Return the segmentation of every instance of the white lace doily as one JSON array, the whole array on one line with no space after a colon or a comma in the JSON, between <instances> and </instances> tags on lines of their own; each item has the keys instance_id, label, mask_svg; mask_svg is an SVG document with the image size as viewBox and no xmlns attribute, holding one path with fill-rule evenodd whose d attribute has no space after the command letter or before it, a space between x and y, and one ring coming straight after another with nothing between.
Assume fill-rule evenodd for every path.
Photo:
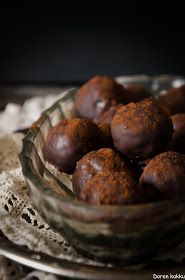
<instances>
[{"instance_id":1,"label":"white lace doily","mask_svg":"<svg viewBox=\"0 0 185 280\"><path fill-rule=\"evenodd\" d=\"M34 251L41 252L57 257L61 257L70 260L74 260L77 262L84 262L92 264L96 264L94 262L81 258L65 240L63 237L51 229L43 220L32 206L28 192L28 190L23 177L18 156L22 147L22 137L25 136L21 133L6 134L10 132L27 127L39 117L40 113L63 95L63 94L55 96L48 96L44 98L36 97L26 101L22 107L16 104L8 104L4 112L0 113L0 222L0 229L7 238L14 243L20 245L25 246ZM57 277L46 273L35 271L29 274L25 278L25 271L21 266L0 256L0 279L6 280L19 279L32 279L35 275L36 279L58 279Z\"/></svg>"},{"instance_id":2,"label":"white lace doily","mask_svg":"<svg viewBox=\"0 0 185 280\"><path fill-rule=\"evenodd\" d=\"M4 257L0 256L0 279L3 280L55 280L59 279L57 276L49 274L44 272L38 271L31 271L31 272L27 269L9 260Z\"/></svg>"},{"instance_id":3,"label":"white lace doily","mask_svg":"<svg viewBox=\"0 0 185 280\"><path fill-rule=\"evenodd\" d=\"M81 262L96 265L103 265L86 259L79 256L65 240L63 237L51 229L44 221L33 207L30 198L28 194L28 190L23 177L18 157L21 150L23 134L19 133L9 134L0 134L0 222L0 229L7 238L14 243L25 246L34 251L41 252L60 258L60 257L77 262ZM0 279L6 280L19 279L25 280L29 279L52 280L59 279L55 276L37 271L28 272L21 266L9 261L3 257L0 257ZM173 252L169 252L159 258L163 260L170 259L177 261L181 261L185 256L185 241L177 248ZM2 114L0 117L0 127L2 122ZM13 118L17 118L15 114ZM21 116L17 116L18 120ZM3 119L6 117L3 114Z\"/></svg>"},{"instance_id":4,"label":"white lace doily","mask_svg":"<svg viewBox=\"0 0 185 280\"><path fill-rule=\"evenodd\" d=\"M6 135L1 135L0 138L0 221L1 219L0 228L6 237L13 242L22 245L26 245L31 249L45 252L53 255L54 251L60 254L64 251L69 254L73 251L64 240L56 233L51 230L48 225L46 225L32 207L29 198L27 191L27 186L25 185L19 162L18 155L21 151L23 134L17 133L18 134ZM21 266L9 260L2 256L0 256L0 279L5 280L22 280L34 279L46 280L44 279L53 280L58 279L56 276L41 272L38 271L28 272Z\"/></svg>"}]
</instances>

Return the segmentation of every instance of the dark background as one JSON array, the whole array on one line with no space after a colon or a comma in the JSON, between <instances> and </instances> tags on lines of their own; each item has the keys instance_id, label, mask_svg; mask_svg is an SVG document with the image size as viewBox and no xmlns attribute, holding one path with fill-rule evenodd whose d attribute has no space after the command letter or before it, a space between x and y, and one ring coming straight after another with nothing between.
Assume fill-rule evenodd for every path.
<instances>
[{"instance_id":1,"label":"dark background","mask_svg":"<svg viewBox=\"0 0 185 280\"><path fill-rule=\"evenodd\" d=\"M0 10L0 83L20 82L29 83L35 82L60 83L73 83L85 80L96 74L104 74L112 76L128 74L137 74L141 73L150 74L157 74L164 73L185 75L185 11L181 6L174 10L174 7L166 8L153 8L151 0L148 9L140 9L133 4L132 8L123 8L120 4L113 0L110 4L90 1L86 7L82 1L69 1L62 1L60 6L50 5L42 7L34 6L4 8Z\"/></svg>"}]
</instances>

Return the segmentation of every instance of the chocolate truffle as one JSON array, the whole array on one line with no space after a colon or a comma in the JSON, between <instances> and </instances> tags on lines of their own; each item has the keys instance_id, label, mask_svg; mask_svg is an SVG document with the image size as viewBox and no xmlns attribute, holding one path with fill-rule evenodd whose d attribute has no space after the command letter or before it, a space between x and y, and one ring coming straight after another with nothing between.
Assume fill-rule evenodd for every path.
<instances>
[{"instance_id":1,"label":"chocolate truffle","mask_svg":"<svg viewBox=\"0 0 185 280\"><path fill-rule=\"evenodd\" d=\"M145 168L143 173L140 179L140 185L145 192L149 201L163 200L177 198L177 197L185 195L185 156L179 153L173 152L166 152L156 156L149 162Z\"/></svg>"},{"instance_id":2,"label":"chocolate truffle","mask_svg":"<svg viewBox=\"0 0 185 280\"><path fill-rule=\"evenodd\" d=\"M138 102L145 98L147 98L151 96L151 94L143 88L139 86L135 85L132 85L128 86L125 90L124 104L127 104L131 102Z\"/></svg>"},{"instance_id":3,"label":"chocolate truffle","mask_svg":"<svg viewBox=\"0 0 185 280\"><path fill-rule=\"evenodd\" d=\"M136 184L133 180L127 173L123 172L104 172L95 176L84 185L80 194L79 199L86 202L99 205L102 204L118 204L127 205L141 203L145 202L145 194L140 186Z\"/></svg>"},{"instance_id":4,"label":"chocolate truffle","mask_svg":"<svg viewBox=\"0 0 185 280\"><path fill-rule=\"evenodd\" d=\"M98 148L102 147L103 140L103 133L97 125L91 121L86 120L82 119L76 119L68 120L66 119L61 121L55 126L51 129L46 139L45 144L43 148L43 153L44 159L52 164L57 167L59 171L69 173L73 173L77 162L82 156L91 151Z\"/></svg>"},{"instance_id":5,"label":"chocolate truffle","mask_svg":"<svg viewBox=\"0 0 185 280\"><path fill-rule=\"evenodd\" d=\"M149 98L137 103L130 103L126 105L121 107L116 113L111 124L111 131L115 148L120 152L126 155L131 159L138 158L146 159L149 158L163 150L168 144L172 137L173 129L172 122L170 118L163 108L159 104L156 100Z\"/></svg>"},{"instance_id":6,"label":"chocolate truffle","mask_svg":"<svg viewBox=\"0 0 185 280\"><path fill-rule=\"evenodd\" d=\"M133 169L136 175L136 182L139 177L140 179L141 174L142 174L144 169L149 162L152 158L149 158L145 159L135 159L131 160L132 164L132 171ZM173 147L172 146L170 142L169 144L163 151L163 152L174 151Z\"/></svg>"},{"instance_id":7,"label":"chocolate truffle","mask_svg":"<svg viewBox=\"0 0 185 280\"><path fill-rule=\"evenodd\" d=\"M99 127L101 130L104 136L104 146L106 147L113 148L113 141L111 133L111 129L110 124L101 124L103 125L99 125Z\"/></svg>"},{"instance_id":8,"label":"chocolate truffle","mask_svg":"<svg viewBox=\"0 0 185 280\"><path fill-rule=\"evenodd\" d=\"M111 78L102 76L96 76L90 80L80 88L75 96L75 107L77 112L80 117L93 120L93 119L97 118L105 111L111 106L116 104L118 103L122 103L123 97L123 95L125 91L122 85L118 84L116 81Z\"/></svg>"},{"instance_id":9,"label":"chocolate truffle","mask_svg":"<svg viewBox=\"0 0 185 280\"><path fill-rule=\"evenodd\" d=\"M109 148L102 148L102 149L94 151L91 152L82 157L78 162L74 173L72 179L74 192L78 197L83 185L87 182L94 176L100 173L100 172L109 171L113 171L111 172L118 171L123 171L127 172L128 167L127 169L126 163L118 154L118 153L113 150Z\"/></svg>"},{"instance_id":10,"label":"chocolate truffle","mask_svg":"<svg viewBox=\"0 0 185 280\"><path fill-rule=\"evenodd\" d=\"M101 125L106 124L111 124L112 121L114 117L117 110L123 106L123 104L119 104L121 103L114 105L110 107L103 113L99 116L100 117L94 120L95 122L96 123Z\"/></svg>"},{"instance_id":11,"label":"chocolate truffle","mask_svg":"<svg viewBox=\"0 0 185 280\"><path fill-rule=\"evenodd\" d=\"M185 85L182 86L178 88L175 88L171 89L165 94L160 96L159 101L160 99L161 104L165 107L166 107L169 112L170 116L171 115L179 113L185 113Z\"/></svg>"},{"instance_id":12,"label":"chocolate truffle","mask_svg":"<svg viewBox=\"0 0 185 280\"><path fill-rule=\"evenodd\" d=\"M114 106L112 106L106 111L102 114L101 113L100 117L94 120L98 125L102 131L104 135L105 139L105 146L108 147L113 147L113 141L111 133L111 129L110 125L114 116L116 112L122 105L123 104L118 104Z\"/></svg>"},{"instance_id":13,"label":"chocolate truffle","mask_svg":"<svg viewBox=\"0 0 185 280\"><path fill-rule=\"evenodd\" d=\"M178 114L171 116L171 117L173 124L174 131L172 141L173 148L178 152L183 153L185 154L185 114L181 113L182 114Z\"/></svg>"}]
</instances>

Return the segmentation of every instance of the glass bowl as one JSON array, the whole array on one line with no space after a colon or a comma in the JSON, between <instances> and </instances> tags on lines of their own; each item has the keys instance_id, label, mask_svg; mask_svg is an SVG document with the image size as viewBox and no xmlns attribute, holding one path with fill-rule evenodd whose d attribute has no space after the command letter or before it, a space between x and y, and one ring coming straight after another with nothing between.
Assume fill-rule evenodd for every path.
<instances>
[{"instance_id":1,"label":"glass bowl","mask_svg":"<svg viewBox=\"0 0 185 280\"><path fill-rule=\"evenodd\" d=\"M23 140L23 148L20 157L24 176L27 183L34 206L37 208L40 214L48 223L51 227L63 235L72 246L80 253L84 256L105 262L117 264L121 264L126 266L147 263L155 257L162 253L175 247L185 238L185 197L169 201L159 202L128 206L101 205L99 206L83 203L76 200L72 191L71 179L69 175L57 172L55 169L44 161L42 153L42 148L49 130L61 119L74 117L74 96L77 89L73 89L64 92L62 98L47 110L43 112L39 120L34 123L26 136ZM181 77L163 75L158 77L140 76L117 77L117 81L125 85L133 84L137 84L151 91L153 95L163 94L164 91L172 87L177 87L185 83L185 79Z\"/></svg>"}]
</instances>

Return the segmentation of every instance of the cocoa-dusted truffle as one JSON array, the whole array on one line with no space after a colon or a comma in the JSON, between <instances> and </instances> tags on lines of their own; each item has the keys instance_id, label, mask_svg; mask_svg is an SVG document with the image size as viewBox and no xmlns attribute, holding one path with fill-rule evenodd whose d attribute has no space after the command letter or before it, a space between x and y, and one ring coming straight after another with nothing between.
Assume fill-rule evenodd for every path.
<instances>
[{"instance_id":1,"label":"cocoa-dusted truffle","mask_svg":"<svg viewBox=\"0 0 185 280\"><path fill-rule=\"evenodd\" d=\"M121 103L114 105L113 105L110 107L103 113L99 116L100 117L94 120L95 122L96 123L102 125L107 124L111 124L112 121L117 110L123 106L123 104L119 104Z\"/></svg>"},{"instance_id":2,"label":"cocoa-dusted truffle","mask_svg":"<svg viewBox=\"0 0 185 280\"><path fill-rule=\"evenodd\" d=\"M141 203L145 202L145 195L142 189L133 180L127 173L123 172L104 172L95 176L84 185L80 194L79 199L86 202L99 205L102 204L120 204L127 205Z\"/></svg>"},{"instance_id":3,"label":"cocoa-dusted truffle","mask_svg":"<svg viewBox=\"0 0 185 280\"><path fill-rule=\"evenodd\" d=\"M101 130L104 136L104 146L107 147L113 148L113 141L111 133L111 129L110 124L103 124L101 125L100 123L99 127Z\"/></svg>"},{"instance_id":4,"label":"cocoa-dusted truffle","mask_svg":"<svg viewBox=\"0 0 185 280\"><path fill-rule=\"evenodd\" d=\"M185 195L185 156L179 153L173 152L166 152L156 156L149 162L145 168L143 173L140 179L140 185L144 190L146 194L149 201L163 200L177 198L177 197Z\"/></svg>"},{"instance_id":5,"label":"cocoa-dusted truffle","mask_svg":"<svg viewBox=\"0 0 185 280\"><path fill-rule=\"evenodd\" d=\"M171 117L173 124L174 131L172 141L173 148L178 152L183 153L185 154L185 114L181 113L182 114L176 114L172 116Z\"/></svg>"},{"instance_id":6,"label":"cocoa-dusted truffle","mask_svg":"<svg viewBox=\"0 0 185 280\"><path fill-rule=\"evenodd\" d=\"M97 125L91 121L86 120L82 119L74 119L70 120L64 120L60 121L57 125L52 128L47 137L45 144L43 148L43 155L45 160L51 163L57 167L59 171L69 173L73 173L77 162L82 156L91 151L98 148L102 147L103 140L103 133Z\"/></svg>"},{"instance_id":7,"label":"cocoa-dusted truffle","mask_svg":"<svg viewBox=\"0 0 185 280\"><path fill-rule=\"evenodd\" d=\"M115 171L123 171L127 172L128 168L127 169L126 163L118 154L118 153L113 150L109 148L102 148L102 149L90 152L81 158L78 162L74 173L72 178L73 186L74 191L77 196L79 196L82 186L87 182L94 176L101 172L108 171L114 172Z\"/></svg>"},{"instance_id":8,"label":"cocoa-dusted truffle","mask_svg":"<svg viewBox=\"0 0 185 280\"><path fill-rule=\"evenodd\" d=\"M100 117L94 120L98 125L102 131L104 135L105 141L105 146L108 147L113 147L113 142L111 133L111 129L110 125L114 116L116 112L122 105L123 104L119 104L112 106L106 111L102 114L101 113Z\"/></svg>"},{"instance_id":9,"label":"cocoa-dusted truffle","mask_svg":"<svg viewBox=\"0 0 185 280\"><path fill-rule=\"evenodd\" d=\"M137 103L130 103L126 105L121 107L116 113L111 124L111 131L113 139L114 145L118 151L126 155L130 158L149 158L161 151L167 146L170 141L172 137L173 129L172 122L170 118L163 108L161 108L158 102L153 99L149 98Z\"/></svg>"},{"instance_id":10,"label":"cocoa-dusted truffle","mask_svg":"<svg viewBox=\"0 0 185 280\"><path fill-rule=\"evenodd\" d=\"M138 173L140 179L141 174L142 174L144 169L149 162L152 158L147 158L145 159L135 159L131 160L132 164L132 169L134 169L137 176ZM163 151L163 152L174 151L174 150L171 143L168 143L170 144L166 147L165 148Z\"/></svg>"},{"instance_id":11,"label":"cocoa-dusted truffle","mask_svg":"<svg viewBox=\"0 0 185 280\"><path fill-rule=\"evenodd\" d=\"M142 100L143 99L147 98L151 96L151 94L143 88L139 86L135 85L131 85L129 86L125 89L125 91L124 104L127 104L131 102L138 102Z\"/></svg>"},{"instance_id":12,"label":"cocoa-dusted truffle","mask_svg":"<svg viewBox=\"0 0 185 280\"><path fill-rule=\"evenodd\" d=\"M177 88L170 89L165 95L160 96L160 101L163 106L166 107L169 112L170 116L171 115L179 113L185 113L185 85L182 86Z\"/></svg>"},{"instance_id":13,"label":"cocoa-dusted truffle","mask_svg":"<svg viewBox=\"0 0 185 280\"><path fill-rule=\"evenodd\" d=\"M97 118L112 105L114 105L118 103L122 103L123 97L123 95L125 91L122 85L118 84L116 81L111 78L102 76L96 76L90 80L79 89L75 97L75 107L77 112L80 117L93 120L93 119Z\"/></svg>"}]
</instances>

